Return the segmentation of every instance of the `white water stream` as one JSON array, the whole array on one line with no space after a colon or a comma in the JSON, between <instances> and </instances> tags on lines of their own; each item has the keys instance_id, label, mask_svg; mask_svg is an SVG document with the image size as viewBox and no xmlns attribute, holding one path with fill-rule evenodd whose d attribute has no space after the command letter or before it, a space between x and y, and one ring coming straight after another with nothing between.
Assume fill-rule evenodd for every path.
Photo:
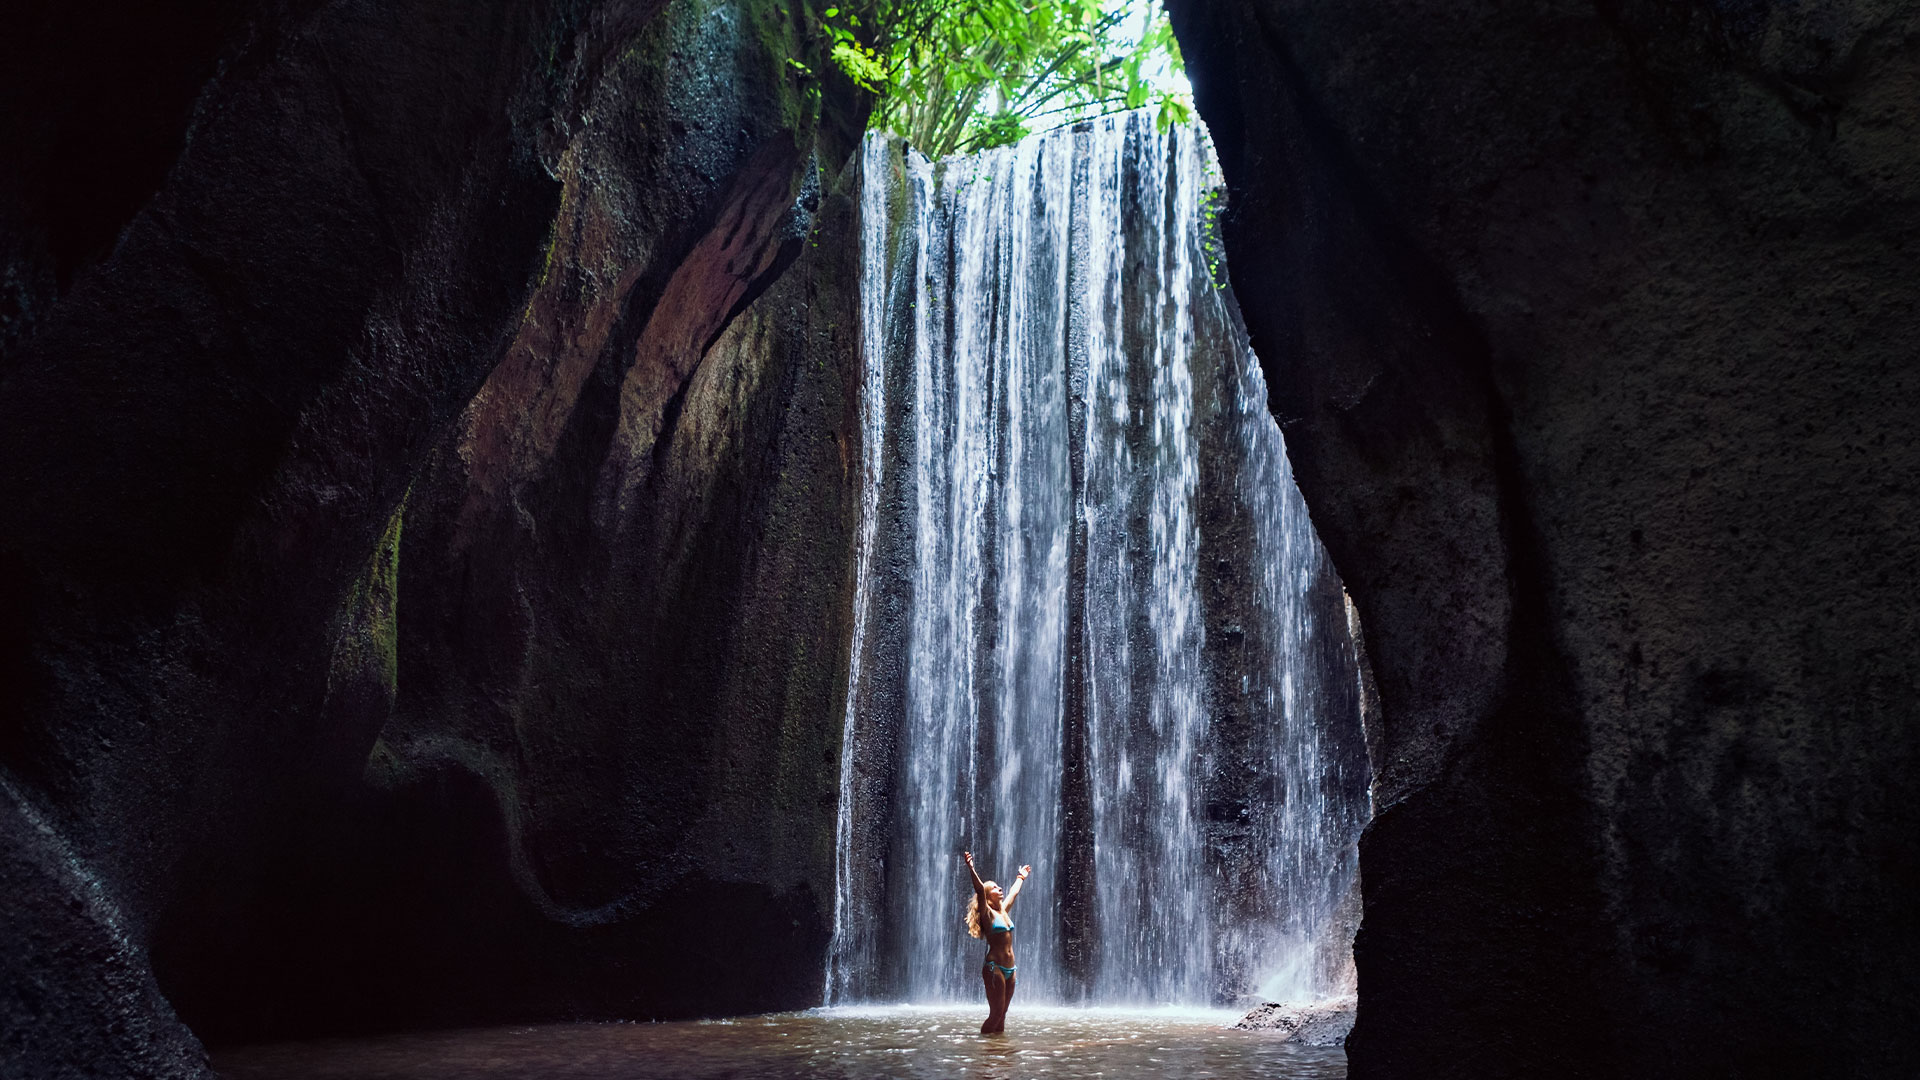
<instances>
[{"instance_id":1,"label":"white water stream","mask_svg":"<svg viewBox=\"0 0 1920 1080\"><path fill-rule=\"evenodd\" d=\"M863 493L837 856L840 875L827 1001L976 999L982 945L963 934L964 847L1006 885L1022 861L1036 868L1014 912L1022 1000L1206 1004L1248 993L1301 999L1339 991L1352 927L1340 918L1355 878L1354 842L1367 814L1353 659L1336 584L1295 489L1258 369L1224 291L1213 286L1203 243L1208 151L1195 128L1161 130L1139 112L1062 129L974 157L930 163L888 139L870 138L862 150Z\"/></svg>"}]
</instances>

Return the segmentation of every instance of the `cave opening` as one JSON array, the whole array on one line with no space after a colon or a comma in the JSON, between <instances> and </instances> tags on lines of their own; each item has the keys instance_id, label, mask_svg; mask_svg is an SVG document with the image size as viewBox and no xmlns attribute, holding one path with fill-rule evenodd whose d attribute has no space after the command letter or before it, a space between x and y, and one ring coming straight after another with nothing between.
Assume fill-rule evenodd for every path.
<instances>
[{"instance_id":1,"label":"cave opening","mask_svg":"<svg viewBox=\"0 0 1920 1080\"><path fill-rule=\"evenodd\" d=\"M0 1076L295 1077L1223 1074L1275 1077L1913 1075L1919 1058L1920 702L1920 443L1910 370L1919 329L1920 3L1301 4L1290 0L217 0L102 27L102 4L16 5L0 14L0 863ZM1030 862L1007 1035L979 1030L995 984L964 926L963 847L998 881ZM1353 971L1366 1000L1303 1038L1304 1014L1229 1034L1249 998L1322 998ZM1347 947L1353 831L1362 831L1365 925ZM1161 79L1188 58L1192 94Z\"/></svg>"}]
</instances>

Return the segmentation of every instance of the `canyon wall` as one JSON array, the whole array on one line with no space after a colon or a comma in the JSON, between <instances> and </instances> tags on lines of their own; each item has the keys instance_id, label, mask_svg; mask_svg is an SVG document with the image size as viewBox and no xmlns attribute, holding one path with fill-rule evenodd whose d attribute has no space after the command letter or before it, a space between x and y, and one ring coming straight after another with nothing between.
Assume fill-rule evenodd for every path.
<instances>
[{"instance_id":1,"label":"canyon wall","mask_svg":"<svg viewBox=\"0 0 1920 1080\"><path fill-rule=\"evenodd\" d=\"M794 1006L816 1001L829 916L836 713L856 430L844 359L857 319L844 231L852 210L837 182L865 117L806 31L811 13L768 2L454 5L418 2L202 5L140 42L87 35L87 9L21 16L6 111L4 356L0 358L0 608L0 815L0 1024L7 1075L195 1075L204 1070L196 1037L218 1040L533 1016L642 1016ZM44 111L30 106L50 85L78 95Z\"/></svg>"},{"instance_id":2,"label":"canyon wall","mask_svg":"<svg viewBox=\"0 0 1920 1080\"><path fill-rule=\"evenodd\" d=\"M1373 744L1378 815L1361 843L1365 918L1356 947L1361 1007L1348 1052L1356 1076L1897 1076L1919 1063L1920 811L1916 811L1920 449L1913 346L1920 337L1920 9L1911 3L1607 2L1594 4L1171 2L1174 22L1231 191L1224 232L1232 278L1313 518L1362 617L1383 720Z\"/></svg>"},{"instance_id":3,"label":"canyon wall","mask_svg":"<svg viewBox=\"0 0 1920 1080\"><path fill-rule=\"evenodd\" d=\"M858 461L848 161L862 106L804 34L805 5L726 2L203 0L145 15L83 2L3 16L0 46L0 937L0 1059L8 1076L203 1076L200 1042L536 1016L680 1015L815 1001L829 924L833 803ZM1381 722L1369 733L1380 814L1365 839L1354 1075L1907 1075L1920 1057L1916 677L1920 542L1916 537L1920 17L1911 3L1624 0L1513 11L1486 3L1172 3L1230 192L1230 271L1314 520L1363 618Z\"/></svg>"}]
</instances>

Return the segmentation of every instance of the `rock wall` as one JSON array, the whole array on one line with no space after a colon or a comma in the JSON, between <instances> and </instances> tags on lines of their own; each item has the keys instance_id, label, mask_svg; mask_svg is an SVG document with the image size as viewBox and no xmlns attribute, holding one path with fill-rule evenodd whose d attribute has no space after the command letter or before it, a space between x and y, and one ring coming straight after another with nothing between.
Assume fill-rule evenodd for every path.
<instances>
[{"instance_id":1,"label":"rock wall","mask_svg":"<svg viewBox=\"0 0 1920 1080\"><path fill-rule=\"evenodd\" d=\"M1920 430L1911 360L1920 329L1920 6L1893 1L1834 4L1611 2L1514 8L1488 3L1173 3L1174 22L1232 194L1224 231L1231 275L1315 522L1362 616L1383 719L1373 745L1378 814L1362 845L1365 919L1356 948L1361 1006L1349 1048L1354 1076L1908 1075L1920 1060L1920 952L1917 688Z\"/></svg>"},{"instance_id":2,"label":"rock wall","mask_svg":"<svg viewBox=\"0 0 1920 1080\"><path fill-rule=\"evenodd\" d=\"M193 1075L203 1070L194 1034L216 1040L531 1016L642 1016L789 1006L814 1001L828 928L838 659L821 642L843 641L852 413L844 358L855 321L847 247L817 240L851 212L834 185L863 120L859 98L815 52L806 9L759 1L364 5L347 2L209 8L207 32L156 36L153 85L194 87L139 112L140 80L87 50L83 10L35 16L13 41L56 42L80 74L102 78L145 142L100 154L136 165L117 199L86 203L63 188L96 109L75 106L5 131L6 351L0 359L1 774L7 827L0 831L0 1050L7 1075ZM44 89L10 78L5 114Z\"/></svg>"}]
</instances>

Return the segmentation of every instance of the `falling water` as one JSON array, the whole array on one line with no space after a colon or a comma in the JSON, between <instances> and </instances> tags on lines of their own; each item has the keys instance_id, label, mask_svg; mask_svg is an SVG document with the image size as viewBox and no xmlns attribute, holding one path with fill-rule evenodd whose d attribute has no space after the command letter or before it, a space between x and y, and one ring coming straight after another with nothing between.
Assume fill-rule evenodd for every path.
<instances>
[{"instance_id":1,"label":"falling water","mask_svg":"<svg viewBox=\"0 0 1920 1080\"><path fill-rule=\"evenodd\" d=\"M1147 114L1125 114L1033 137L1010 148L934 163L879 137L862 148L863 495L838 836L839 884L827 1000L950 1000L978 995L979 944L964 936L965 847L1006 884L1021 861L1035 866L1015 913L1023 1000L1203 1004L1251 992L1299 998L1337 990L1349 944L1355 837L1367 814L1356 675L1339 587L1311 531L1229 293L1213 283L1204 216L1210 193L1206 144L1190 126L1159 131Z\"/></svg>"}]
</instances>

